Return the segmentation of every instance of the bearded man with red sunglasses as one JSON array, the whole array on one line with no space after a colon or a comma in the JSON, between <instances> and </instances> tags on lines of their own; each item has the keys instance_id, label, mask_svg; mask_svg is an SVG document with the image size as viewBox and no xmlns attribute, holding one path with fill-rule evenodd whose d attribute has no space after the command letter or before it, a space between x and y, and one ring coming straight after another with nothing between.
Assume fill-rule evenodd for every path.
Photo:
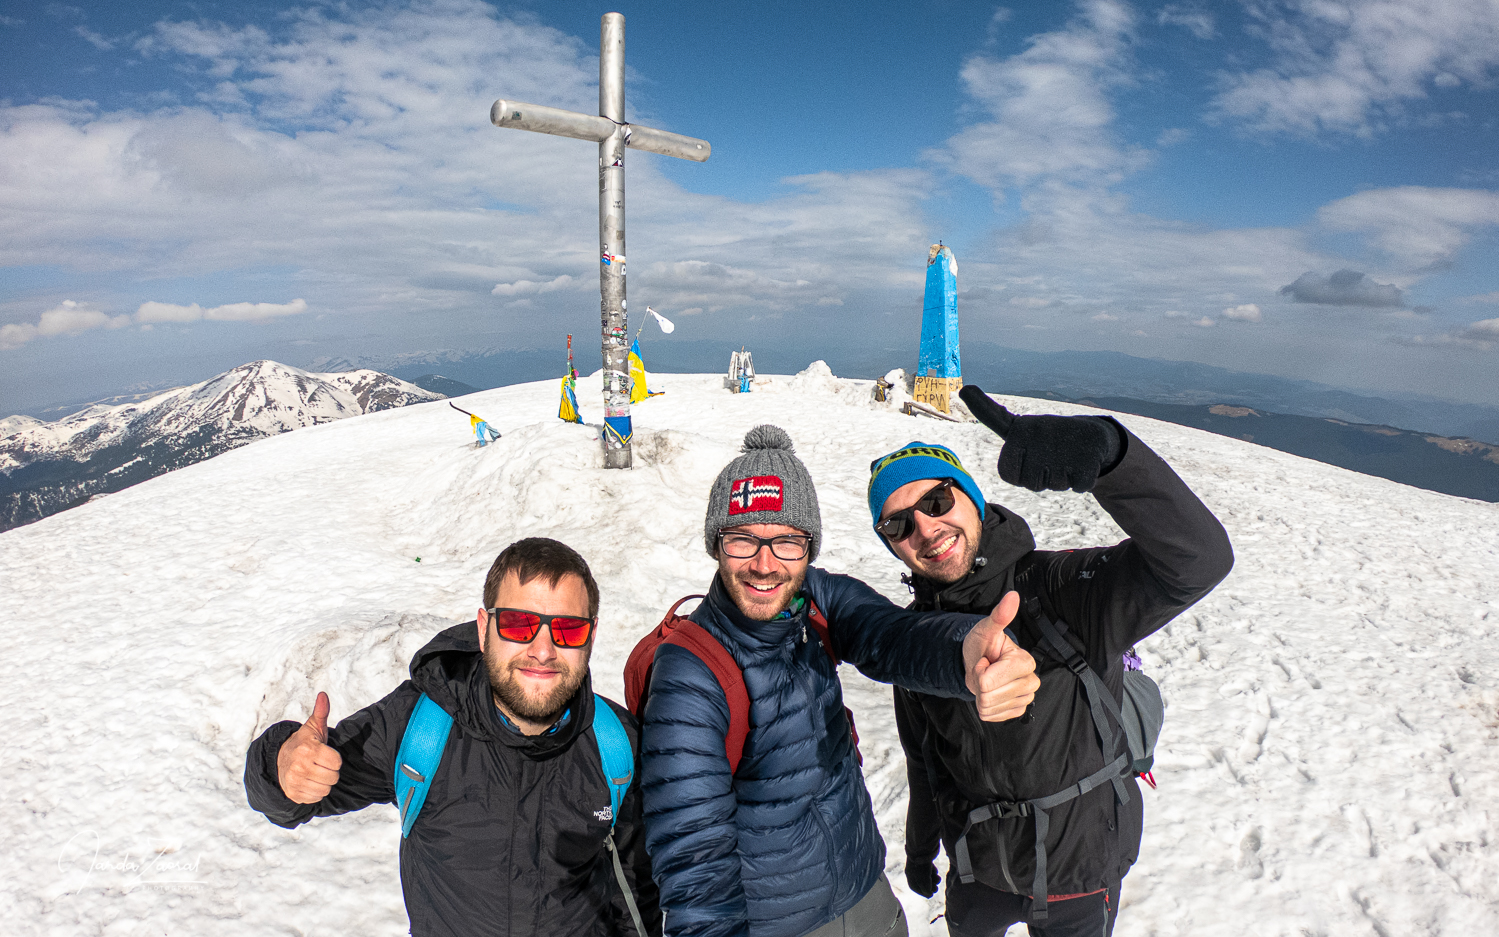
<instances>
[{"instance_id":1,"label":"bearded man with red sunglasses","mask_svg":"<svg viewBox=\"0 0 1499 937\"><path fill-rule=\"evenodd\" d=\"M1020 921L1037 937L1110 934L1117 911L1121 882L1138 855L1143 819L1141 794L1116 722L1102 715L1106 702L1092 698L1087 686L1100 687L1122 701L1126 651L1211 591L1232 568L1233 551L1222 525L1156 452L1110 417L1012 414L972 385L959 395L976 416L1005 440L997 467L1001 480L1030 490L1089 492L1129 537L1116 545L1064 551L1039 550L1026 521L998 503L989 503L956 454L944 446L913 442L872 462L868 497L875 533L911 571L912 609L979 612L1011 592L1021 599L1010 633L1034 657L1040 684L1030 711L1022 719L984 723L950 699L897 687L894 712L907 763L910 794L906 832L906 879L914 891L932 897L940 880L934 863L940 845L949 855L945 919L953 937L998 937ZM1047 629L1073 647L1067 660L1047 635ZM1103 720L1112 738L1102 743L1095 716Z\"/></svg>"},{"instance_id":2,"label":"bearded man with red sunglasses","mask_svg":"<svg viewBox=\"0 0 1499 937\"><path fill-rule=\"evenodd\" d=\"M608 851L610 834L647 933L660 934L659 900L644 845L639 784L630 783L615 814L595 731L596 705L608 705L622 725L632 750L638 749L638 724L625 708L592 693L589 666L599 606L599 590L583 557L554 539L528 538L506 547L489 570L476 620L442 631L413 657L410 678L384 699L328 726L329 697L320 692L308 722L278 722L253 742L247 758L245 782L251 805L278 825L291 829L315 817L343 814L376 803L395 803L396 758L423 695L452 717L452 728L408 835L400 841L400 871L412 935L633 935L637 932Z\"/></svg>"}]
</instances>

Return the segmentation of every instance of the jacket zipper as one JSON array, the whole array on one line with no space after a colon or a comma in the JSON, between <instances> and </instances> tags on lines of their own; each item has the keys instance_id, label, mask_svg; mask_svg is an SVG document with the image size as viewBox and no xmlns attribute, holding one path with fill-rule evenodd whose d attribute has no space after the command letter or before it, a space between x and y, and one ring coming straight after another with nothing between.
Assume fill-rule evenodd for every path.
<instances>
[{"instance_id":1,"label":"jacket zipper","mask_svg":"<svg viewBox=\"0 0 1499 937\"><path fill-rule=\"evenodd\" d=\"M833 835L830 827L819 809L821 790L812 799L810 807L816 821L821 830L829 869L832 871L832 884L824 910L824 914L831 914L836 896L839 892L840 877L833 846ZM808 701L808 714L818 711L819 702L816 690L813 668L808 664L797 659L796 649L792 649L790 665L803 674L802 682ZM804 610L800 638L800 646L804 648L809 640ZM834 679L838 679L835 672Z\"/></svg>"}]
</instances>

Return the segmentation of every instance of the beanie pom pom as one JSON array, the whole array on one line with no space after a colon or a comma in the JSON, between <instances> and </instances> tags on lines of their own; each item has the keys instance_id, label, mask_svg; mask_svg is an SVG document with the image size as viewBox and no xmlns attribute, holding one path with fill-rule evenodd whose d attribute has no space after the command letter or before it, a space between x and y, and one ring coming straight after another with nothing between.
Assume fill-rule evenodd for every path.
<instances>
[{"instance_id":1,"label":"beanie pom pom","mask_svg":"<svg viewBox=\"0 0 1499 937\"><path fill-rule=\"evenodd\" d=\"M743 451L777 449L789 452L794 451L793 443L787 433L780 427L768 424L763 424L752 429L744 436Z\"/></svg>"}]
</instances>

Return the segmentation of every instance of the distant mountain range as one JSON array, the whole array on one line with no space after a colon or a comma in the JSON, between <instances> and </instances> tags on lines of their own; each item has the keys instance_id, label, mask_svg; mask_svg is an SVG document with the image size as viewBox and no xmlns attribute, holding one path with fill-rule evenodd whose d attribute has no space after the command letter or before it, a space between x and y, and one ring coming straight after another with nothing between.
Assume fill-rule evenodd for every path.
<instances>
[{"instance_id":1,"label":"distant mountain range","mask_svg":"<svg viewBox=\"0 0 1499 937\"><path fill-rule=\"evenodd\" d=\"M1179 405L1231 404L1286 414L1401 427L1416 431L1499 443L1499 408L1417 395L1374 396L1319 383L1195 364L1137 357L1113 352L1031 352L983 342L966 341L963 345L964 378L992 392L1016 394L1039 390L1068 400L1100 395ZM555 351L490 349L475 351L433 351L390 356L315 359L311 366L320 372L370 367L410 381L440 370L446 377L480 389L563 376L564 358ZM760 373L796 373L820 356L839 376L873 379L896 367L914 369L915 343L907 347L848 351L839 347L749 346ZM648 337L641 344L647 370L684 373L726 372L730 351L739 350L738 343L693 341ZM580 372L588 373L598 368L598 358L580 352L577 361Z\"/></svg>"},{"instance_id":2,"label":"distant mountain range","mask_svg":"<svg viewBox=\"0 0 1499 937\"><path fill-rule=\"evenodd\" d=\"M0 530L9 529L266 436L349 416L562 375L562 356L537 350L429 351L375 358L320 358L309 372L271 361L255 361L193 386L124 395L83 407L52 423L21 415L0 418ZM1030 352L979 342L964 344L965 378L991 392L1082 402L1216 432L1371 475L1458 496L1499 502L1499 408L1407 395L1397 399L1361 394L1323 384L1106 352ZM697 373L723 371L736 344L657 340L642 347L648 370ZM840 376L871 378L912 363L908 348L831 354L825 359ZM768 347L752 350L761 373L796 373L808 364L806 349ZM586 356L578 361L581 372L592 370Z\"/></svg>"},{"instance_id":3,"label":"distant mountain range","mask_svg":"<svg viewBox=\"0 0 1499 937\"><path fill-rule=\"evenodd\" d=\"M441 395L445 397L458 397L477 392L481 389L437 374L426 374L411 379L410 382L418 387Z\"/></svg>"},{"instance_id":4,"label":"distant mountain range","mask_svg":"<svg viewBox=\"0 0 1499 937\"><path fill-rule=\"evenodd\" d=\"M24 415L0 418L0 531L26 524L104 494L108 494L265 437L342 418L440 399L446 396L377 371L362 369L339 373L311 373L272 361L255 361L196 385L158 392L143 399L112 405L95 405L52 423Z\"/></svg>"}]
</instances>

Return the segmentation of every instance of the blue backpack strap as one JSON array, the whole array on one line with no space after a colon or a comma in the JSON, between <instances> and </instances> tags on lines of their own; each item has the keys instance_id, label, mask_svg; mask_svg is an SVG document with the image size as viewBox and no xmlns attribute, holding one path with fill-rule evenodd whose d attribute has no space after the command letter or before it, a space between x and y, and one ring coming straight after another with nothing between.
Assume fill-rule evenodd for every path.
<instances>
[{"instance_id":1,"label":"blue backpack strap","mask_svg":"<svg viewBox=\"0 0 1499 937\"><path fill-rule=\"evenodd\" d=\"M400 811L403 839L408 836L423 805L434 775L443 755L453 722L453 717L423 692L419 698L407 724L397 756L394 772L396 803Z\"/></svg>"},{"instance_id":2,"label":"blue backpack strap","mask_svg":"<svg viewBox=\"0 0 1499 937\"><path fill-rule=\"evenodd\" d=\"M637 935L646 937L646 931L624 871L613 837L613 829L619 815L623 798L633 778L634 753L627 734L619 718L604 697L595 693L593 726L606 782L610 788L611 804L611 829L605 843L611 855L613 869Z\"/></svg>"},{"instance_id":3,"label":"blue backpack strap","mask_svg":"<svg viewBox=\"0 0 1499 937\"><path fill-rule=\"evenodd\" d=\"M610 788L611 804L611 829L620 812L621 803L633 777L634 753L625 730L618 716L602 695L595 694L593 726L606 782Z\"/></svg>"}]
</instances>

